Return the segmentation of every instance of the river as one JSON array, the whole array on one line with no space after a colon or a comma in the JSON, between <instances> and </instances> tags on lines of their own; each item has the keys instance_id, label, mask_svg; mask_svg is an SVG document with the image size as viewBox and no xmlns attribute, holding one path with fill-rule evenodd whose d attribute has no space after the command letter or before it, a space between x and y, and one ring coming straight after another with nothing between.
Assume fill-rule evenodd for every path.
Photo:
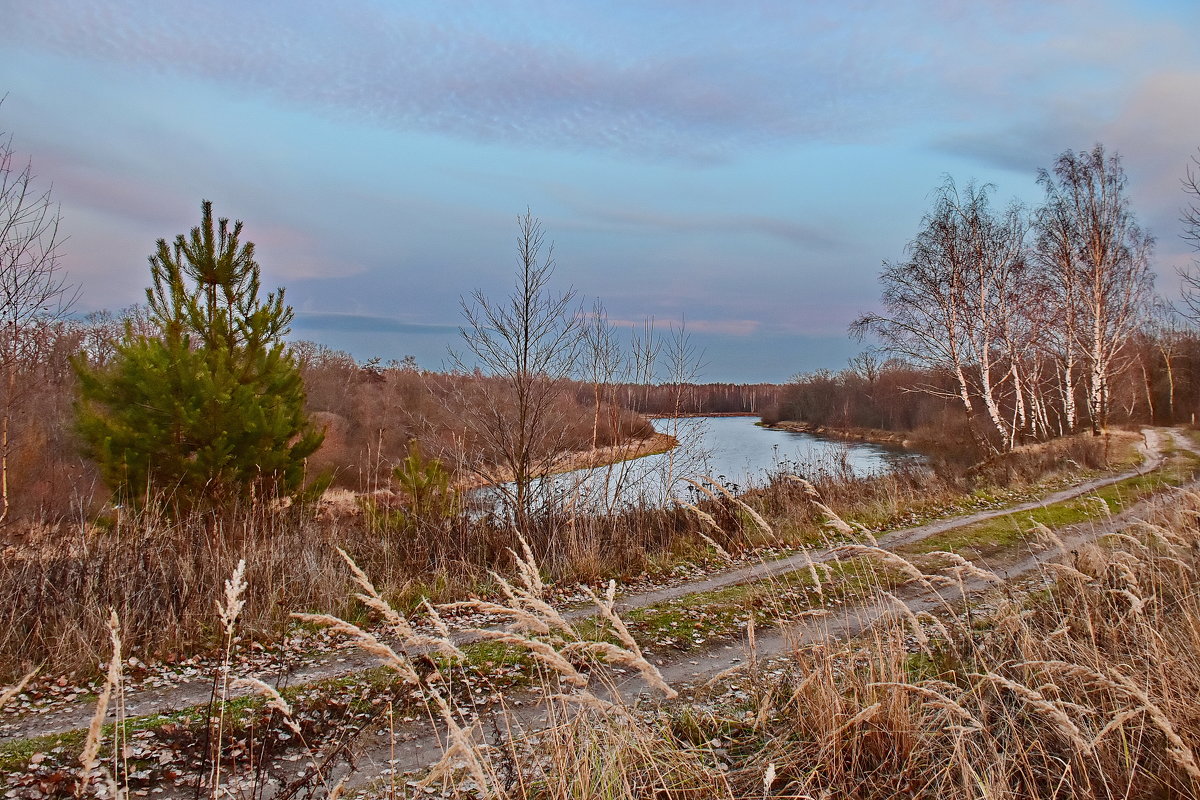
<instances>
[{"instance_id":1,"label":"river","mask_svg":"<svg viewBox=\"0 0 1200 800\"><path fill-rule=\"evenodd\" d=\"M711 417L669 418L653 420L657 430L677 436L681 444L674 453L649 456L642 460L675 458L685 471L699 471L724 483L746 488L764 483L771 473L781 471L809 475L821 471L848 470L856 475L874 474L886 471L901 463L922 459L920 455L902 448L868 442L839 440L803 433L765 428L757 425L757 417Z\"/></svg>"},{"instance_id":2,"label":"river","mask_svg":"<svg viewBox=\"0 0 1200 800\"><path fill-rule=\"evenodd\" d=\"M883 472L903 463L923 460L920 455L897 447L867 442L836 440L808 434L759 427L757 417L688 417L654 419L656 430L675 436L681 444L667 453L651 455L608 467L564 473L538 483L534 490L554 494L559 502L612 507L627 502L661 503L667 496L689 497L688 478L702 482L712 479L737 492L767 483L771 474L782 471L811 478L823 471L838 474L868 475ZM498 489L481 490L486 504L499 502Z\"/></svg>"}]
</instances>

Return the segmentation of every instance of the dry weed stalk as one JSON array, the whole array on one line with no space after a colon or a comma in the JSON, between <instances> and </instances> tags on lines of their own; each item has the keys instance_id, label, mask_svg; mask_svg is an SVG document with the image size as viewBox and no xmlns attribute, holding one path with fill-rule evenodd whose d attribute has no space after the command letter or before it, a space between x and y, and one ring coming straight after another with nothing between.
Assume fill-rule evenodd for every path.
<instances>
[{"instance_id":1,"label":"dry weed stalk","mask_svg":"<svg viewBox=\"0 0 1200 800\"><path fill-rule=\"evenodd\" d=\"M463 660L466 656L445 636L432 637L417 633L404 616L398 613L378 592L371 581L350 556L339 547L337 551L349 568L362 591L354 595L357 599L380 616L389 626L397 637L407 647L432 649L453 660ZM442 622L435 612L431 615L436 624ZM426 601L426 609L430 608Z\"/></svg>"},{"instance_id":2,"label":"dry weed stalk","mask_svg":"<svg viewBox=\"0 0 1200 800\"><path fill-rule=\"evenodd\" d=\"M331 615L322 614L292 613L293 618L304 622L329 628L333 631L350 637L360 649L381 659L385 664L399 675L404 682L415 685L420 683L420 678L409 660L381 641L373 634L353 624Z\"/></svg>"},{"instance_id":3,"label":"dry weed stalk","mask_svg":"<svg viewBox=\"0 0 1200 800\"><path fill-rule=\"evenodd\" d=\"M552 629L540 616L525 609L493 602L480 600L471 600L444 604L440 606L442 610L450 611L457 610L468 610L501 617L508 617L512 619L512 630L519 632L526 632L545 635L550 633Z\"/></svg>"},{"instance_id":4,"label":"dry weed stalk","mask_svg":"<svg viewBox=\"0 0 1200 800\"><path fill-rule=\"evenodd\" d=\"M723 531L715 519L715 518L695 505L675 497L674 502L678 505L690 511L707 526L716 533L723 533Z\"/></svg>"},{"instance_id":5,"label":"dry weed stalk","mask_svg":"<svg viewBox=\"0 0 1200 800\"><path fill-rule=\"evenodd\" d=\"M528 651L533 658L542 663L559 675L560 679L573 686L580 688L587 686L589 678L578 671L575 666L552 645L543 641L511 632L482 629L475 629L470 632L482 638L520 647Z\"/></svg>"},{"instance_id":6,"label":"dry weed stalk","mask_svg":"<svg viewBox=\"0 0 1200 800\"><path fill-rule=\"evenodd\" d=\"M868 684L868 688L892 688L900 691L913 693L925 698L931 707L948 711L958 716L972 726L967 730L976 731L983 731L986 727L974 715L958 702L928 685L934 682L917 683L895 682L876 682Z\"/></svg>"},{"instance_id":7,"label":"dry weed stalk","mask_svg":"<svg viewBox=\"0 0 1200 800\"><path fill-rule=\"evenodd\" d=\"M739 498L723 485L706 475L705 479L709 481L731 502L747 514L757 527L768 537L774 541L778 541L772 527L756 510Z\"/></svg>"},{"instance_id":8,"label":"dry weed stalk","mask_svg":"<svg viewBox=\"0 0 1200 800\"><path fill-rule=\"evenodd\" d=\"M964 575L991 583L999 583L1002 579L998 575L991 571L980 567L973 562L956 553L938 550L927 553L928 557L938 557L950 560L954 565L951 570L957 574Z\"/></svg>"},{"instance_id":9,"label":"dry weed stalk","mask_svg":"<svg viewBox=\"0 0 1200 800\"><path fill-rule=\"evenodd\" d=\"M667 699L674 699L679 693L665 682L659 670L646 659L639 645L615 610L615 602L616 582L610 580L604 598L598 597L588 586L583 589L599 610L602 618L607 622L616 635L622 647L618 648L605 644L601 650L612 663L621 663L635 668L649 685L661 692ZM598 646L602 643L591 643Z\"/></svg>"},{"instance_id":10,"label":"dry weed stalk","mask_svg":"<svg viewBox=\"0 0 1200 800\"><path fill-rule=\"evenodd\" d=\"M837 547L833 552L840 558L844 556L851 557L867 557L885 566L894 568L905 575L909 580L920 583L932 591L936 591L934 583L941 583L952 582L943 576L926 574L910 561L892 551L873 546L857 544L850 544Z\"/></svg>"},{"instance_id":11,"label":"dry weed stalk","mask_svg":"<svg viewBox=\"0 0 1200 800\"><path fill-rule=\"evenodd\" d=\"M218 712L214 723L210 717L209 723L212 733L210 740L211 771L209 775L209 785L213 800L217 800L220 792L221 756L221 743L223 735L231 681L230 675L234 643L234 635L237 621L245 605L245 593L248 587L245 577L246 562L244 558L239 560L231 576L224 584L224 604L218 604L218 613L225 636L219 673L218 694L213 698L217 703Z\"/></svg>"},{"instance_id":12,"label":"dry weed stalk","mask_svg":"<svg viewBox=\"0 0 1200 800\"><path fill-rule=\"evenodd\" d=\"M717 494L713 492L703 484L691 478L684 477L683 480L694 487L714 502L720 503L721 501ZM712 479L707 479L711 482Z\"/></svg>"},{"instance_id":13,"label":"dry weed stalk","mask_svg":"<svg viewBox=\"0 0 1200 800\"><path fill-rule=\"evenodd\" d=\"M721 545L713 539L702 532L697 532L701 539L707 544L728 564L736 563L736 559Z\"/></svg>"},{"instance_id":14,"label":"dry weed stalk","mask_svg":"<svg viewBox=\"0 0 1200 800\"><path fill-rule=\"evenodd\" d=\"M1078 726L1067 716L1060 703L1050 700L1038 691L1018 682L995 673L971 673L968 677L995 684L1010 691L1019 697L1031 708L1040 712L1053 722L1058 732L1075 745L1080 752L1085 754L1091 752L1091 743L1086 740Z\"/></svg>"},{"instance_id":15,"label":"dry weed stalk","mask_svg":"<svg viewBox=\"0 0 1200 800\"><path fill-rule=\"evenodd\" d=\"M864 526L853 526L845 521L842 517L822 502L822 498L819 492L810 482L803 478L795 475L787 475L788 480L801 486L803 492L807 499L826 517L825 524L842 535L852 536L857 532L862 532L868 537L872 545L876 544L874 537Z\"/></svg>"},{"instance_id":16,"label":"dry weed stalk","mask_svg":"<svg viewBox=\"0 0 1200 800\"><path fill-rule=\"evenodd\" d=\"M690 511L713 532L719 534L724 533L715 519L709 514L691 503L676 498L674 501L680 506ZM723 546L702 531L697 531L700 538L714 550L723 559L730 564L736 560Z\"/></svg>"},{"instance_id":17,"label":"dry weed stalk","mask_svg":"<svg viewBox=\"0 0 1200 800\"><path fill-rule=\"evenodd\" d=\"M923 652L932 657L930 646L930 641L920 621L909 606L893 594L884 590L881 594L893 607L893 614L908 623L909 627Z\"/></svg>"},{"instance_id":18,"label":"dry weed stalk","mask_svg":"<svg viewBox=\"0 0 1200 800\"><path fill-rule=\"evenodd\" d=\"M812 483L803 477L794 474L790 474L785 476L787 480L800 486L806 497L813 500L821 500L821 495Z\"/></svg>"},{"instance_id":19,"label":"dry weed stalk","mask_svg":"<svg viewBox=\"0 0 1200 800\"><path fill-rule=\"evenodd\" d=\"M1067 552L1068 548L1059 535L1053 530L1041 522L1035 522L1029 532L1034 534L1036 539L1044 543L1055 547L1062 552Z\"/></svg>"},{"instance_id":20,"label":"dry weed stalk","mask_svg":"<svg viewBox=\"0 0 1200 800\"><path fill-rule=\"evenodd\" d=\"M0 709L3 709L11 700L22 692L28 684L37 674L38 670L34 669L25 675L15 684L0 691Z\"/></svg>"},{"instance_id":21,"label":"dry weed stalk","mask_svg":"<svg viewBox=\"0 0 1200 800\"><path fill-rule=\"evenodd\" d=\"M98 697L96 708L91 718L80 759L81 769L79 788L81 793L97 773L99 762L98 756L102 743L103 726L113 694L120 686L122 675L122 645L119 631L120 625L116 610L110 610L108 628L110 636L111 652L104 684Z\"/></svg>"},{"instance_id":22,"label":"dry weed stalk","mask_svg":"<svg viewBox=\"0 0 1200 800\"><path fill-rule=\"evenodd\" d=\"M1167 752L1175 761L1193 780L1200 781L1200 767L1191 748L1184 742L1167 716L1160 707L1150 699L1146 692L1129 678L1114 668L1109 668L1109 674L1119 686L1135 698L1147 712L1155 725L1163 734L1171 745Z\"/></svg>"},{"instance_id":23,"label":"dry weed stalk","mask_svg":"<svg viewBox=\"0 0 1200 800\"><path fill-rule=\"evenodd\" d=\"M266 708L277 710L282 716L285 725L296 734L301 734L301 728L296 722L292 708L282 696L276 688L258 678L250 676L237 678L231 683L231 689L244 688L258 693L267 698Z\"/></svg>"},{"instance_id":24,"label":"dry weed stalk","mask_svg":"<svg viewBox=\"0 0 1200 800\"><path fill-rule=\"evenodd\" d=\"M499 794L495 789L486 769L479 747L473 740L473 731L468 731L458 724L450 707L439 694L434 694L433 698L439 715L447 731L447 744L440 759L435 763L424 779L417 784L417 788L427 789L438 781L448 782L453 779L456 773L464 767L472 778L480 795L484 797L493 797Z\"/></svg>"},{"instance_id":25,"label":"dry weed stalk","mask_svg":"<svg viewBox=\"0 0 1200 800\"><path fill-rule=\"evenodd\" d=\"M239 560L231 577L225 581L224 590L224 604L218 604L218 612L226 637L232 637L236 622L245 605L244 595L247 588L245 577L246 562L244 558Z\"/></svg>"}]
</instances>

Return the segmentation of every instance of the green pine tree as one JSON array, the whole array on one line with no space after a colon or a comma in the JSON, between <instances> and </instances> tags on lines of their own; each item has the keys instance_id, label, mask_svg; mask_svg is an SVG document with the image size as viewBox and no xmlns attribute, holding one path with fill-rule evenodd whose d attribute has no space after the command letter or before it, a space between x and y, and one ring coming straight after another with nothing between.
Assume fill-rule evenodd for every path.
<instances>
[{"instance_id":1,"label":"green pine tree","mask_svg":"<svg viewBox=\"0 0 1200 800\"><path fill-rule=\"evenodd\" d=\"M255 262L253 243L239 244L242 223L220 219L214 227L210 201L202 202L202 224L170 245L161 238L150 261L153 286L147 289L150 317L157 330L152 337L139 333L128 323L113 360L103 367L91 367L82 356L75 365L81 383L76 422L86 453L96 460L106 483L123 499L142 503L151 495L166 497L176 510L219 509L238 499L291 495L303 483L305 459L319 447L324 433L313 428L304 411L305 393L295 359L283 339L294 313L284 302L283 288L260 299L260 266Z\"/></svg>"}]
</instances>

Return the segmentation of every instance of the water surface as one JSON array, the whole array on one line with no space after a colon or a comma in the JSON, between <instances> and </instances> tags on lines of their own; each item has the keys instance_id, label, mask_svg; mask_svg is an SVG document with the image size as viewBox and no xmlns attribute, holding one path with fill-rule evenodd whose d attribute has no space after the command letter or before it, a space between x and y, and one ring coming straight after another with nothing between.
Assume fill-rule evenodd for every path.
<instances>
[{"instance_id":1,"label":"water surface","mask_svg":"<svg viewBox=\"0 0 1200 800\"><path fill-rule=\"evenodd\" d=\"M687 478L703 483L712 478L735 492L766 484L773 473L785 472L813 479L823 472L864 476L884 472L899 464L922 460L920 455L897 447L874 443L836 440L809 434L764 428L757 425L758 417L693 417L655 419L655 430L675 436L681 445L666 453L656 454L601 468L574 471L536 482L535 491L554 498L554 502L570 502L582 506L613 507L627 503L642 502L661 503L671 496L687 499L693 492ZM486 503L501 503L498 489L482 490Z\"/></svg>"},{"instance_id":2,"label":"water surface","mask_svg":"<svg viewBox=\"0 0 1200 800\"><path fill-rule=\"evenodd\" d=\"M654 420L656 430L678 436L682 444L675 456L684 470L702 469L704 473L720 480L744 487L763 484L772 472L784 471L809 476L822 470L842 469L843 464L857 476L877 474L891 469L898 464L922 459L920 455L902 448L878 443L840 440L810 434L760 427L756 417L701 417ZM667 459L668 454L646 458Z\"/></svg>"}]
</instances>

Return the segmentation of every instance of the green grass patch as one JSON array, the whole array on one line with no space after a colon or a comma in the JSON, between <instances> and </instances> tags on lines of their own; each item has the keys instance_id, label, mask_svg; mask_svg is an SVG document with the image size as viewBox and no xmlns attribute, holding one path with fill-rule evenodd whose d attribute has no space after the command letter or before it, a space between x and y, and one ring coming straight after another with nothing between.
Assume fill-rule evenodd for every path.
<instances>
[{"instance_id":1,"label":"green grass patch","mask_svg":"<svg viewBox=\"0 0 1200 800\"><path fill-rule=\"evenodd\" d=\"M1035 524L1040 523L1051 529L1104 518L1109 514L1115 514L1143 500L1169 488L1181 485L1193 479L1200 468L1200 458L1189 452L1170 450L1165 464L1157 470L1110 484L1078 497L1030 510L1016 512L943 532L914 543L897 548L898 553L911 556L941 550L959 553L972 557L985 557L997 554L1029 540Z\"/></svg>"},{"instance_id":2,"label":"green grass patch","mask_svg":"<svg viewBox=\"0 0 1200 800\"><path fill-rule=\"evenodd\" d=\"M827 564L830 572L826 578L822 567L817 568L822 576L820 593L809 570L805 567L771 578L705 592L692 593L657 605L636 609L623 615L632 630L646 648L669 647L686 651L698 648L713 638L723 638L735 635L746 627L748 617L753 613L756 624L771 625L797 618L803 613L829 605L861 599L903 583L906 579L901 573L882 566L868 558L856 557Z\"/></svg>"}]
</instances>

